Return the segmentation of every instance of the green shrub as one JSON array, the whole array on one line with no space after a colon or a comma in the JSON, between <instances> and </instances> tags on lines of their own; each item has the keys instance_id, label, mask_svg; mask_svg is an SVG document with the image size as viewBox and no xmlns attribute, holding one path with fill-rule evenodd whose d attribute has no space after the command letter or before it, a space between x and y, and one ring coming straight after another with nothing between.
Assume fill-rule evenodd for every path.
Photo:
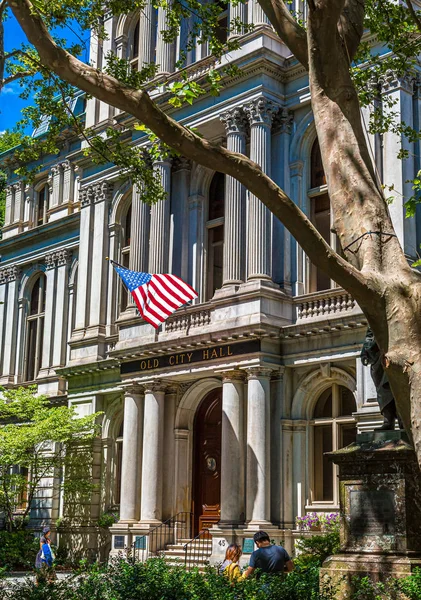
<instances>
[{"instance_id":1,"label":"green shrub","mask_svg":"<svg viewBox=\"0 0 421 600\"><path fill-rule=\"evenodd\" d=\"M399 580L398 585L399 588L409 600L421 600L421 568L416 568L411 576Z\"/></svg>"},{"instance_id":2,"label":"green shrub","mask_svg":"<svg viewBox=\"0 0 421 600\"><path fill-rule=\"evenodd\" d=\"M36 587L32 579L17 583L10 587L10 596L15 600L92 600L335 600L335 591L328 586L319 592L319 574L317 568L311 567L301 573L292 573L283 577L263 576L259 579L251 578L231 585L227 578L219 574L215 568L208 567L203 575L196 569L188 573L183 567L168 567L163 559L151 559L145 563L136 562L121 558L111 561L108 566L92 565L68 578L49 585Z\"/></svg>"},{"instance_id":3,"label":"green shrub","mask_svg":"<svg viewBox=\"0 0 421 600\"><path fill-rule=\"evenodd\" d=\"M339 531L337 528L323 534L310 537L303 537L298 539L296 543L297 552L297 556L294 562L298 569L305 568L311 566L320 567L326 558L338 552L340 546Z\"/></svg>"},{"instance_id":4,"label":"green shrub","mask_svg":"<svg viewBox=\"0 0 421 600\"><path fill-rule=\"evenodd\" d=\"M36 555L39 549L39 540L35 538L33 532L25 530L19 530L11 532L5 531L0 531L0 564L2 568L6 570L23 569L32 569L34 566Z\"/></svg>"}]
</instances>

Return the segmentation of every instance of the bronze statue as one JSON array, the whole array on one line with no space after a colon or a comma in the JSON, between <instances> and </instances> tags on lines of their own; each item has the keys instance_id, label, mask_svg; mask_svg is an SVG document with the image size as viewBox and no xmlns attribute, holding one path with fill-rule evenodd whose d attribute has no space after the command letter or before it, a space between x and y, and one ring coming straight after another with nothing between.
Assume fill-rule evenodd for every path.
<instances>
[{"instance_id":1,"label":"bronze statue","mask_svg":"<svg viewBox=\"0 0 421 600\"><path fill-rule=\"evenodd\" d=\"M363 365L370 365L371 376L376 388L377 398L384 421L380 429L383 430L394 430L396 419L398 419L400 428L403 429L401 421L397 412L395 400L389 384L388 377L382 362L382 355L374 336L372 330L368 328L362 350L360 355Z\"/></svg>"}]
</instances>

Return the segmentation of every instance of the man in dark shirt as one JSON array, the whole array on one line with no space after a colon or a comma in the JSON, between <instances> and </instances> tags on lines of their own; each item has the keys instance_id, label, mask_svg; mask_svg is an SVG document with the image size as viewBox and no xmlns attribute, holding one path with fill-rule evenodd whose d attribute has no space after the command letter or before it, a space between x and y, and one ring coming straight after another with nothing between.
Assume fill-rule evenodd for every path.
<instances>
[{"instance_id":1,"label":"man in dark shirt","mask_svg":"<svg viewBox=\"0 0 421 600\"><path fill-rule=\"evenodd\" d=\"M258 547L251 555L248 568L243 575L245 579L254 573L257 568L263 573L281 573L293 571L294 565L287 552L283 547L272 545L268 534L263 531L258 531L254 536L254 541Z\"/></svg>"}]
</instances>

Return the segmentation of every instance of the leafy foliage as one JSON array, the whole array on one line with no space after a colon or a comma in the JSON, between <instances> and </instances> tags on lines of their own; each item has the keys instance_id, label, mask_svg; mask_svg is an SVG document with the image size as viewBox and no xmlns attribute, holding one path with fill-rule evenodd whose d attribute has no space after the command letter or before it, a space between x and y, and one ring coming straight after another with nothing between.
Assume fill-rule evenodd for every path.
<instances>
[{"instance_id":1,"label":"leafy foliage","mask_svg":"<svg viewBox=\"0 0 421 600\"><path fill-rule=\"evenodd\" d=\"M296 565L300 568L306 568L309 566L318 566L320 567L326 558L338 552L340 546L339 531L338 526L325 534L320 535L316 535L309 537L303 537L296 541L296 545L298 557L295 560Z\"/></svg>"},{"instance_id":2,"label":"leafy foliage","mask_svg":"<svg viewBox=\"0 0 421 600\"><path fill-rule=\"evenodd\" d=\"M283 577L265 577L240 581L233 585L214 568L209 567L203 575L197 569L189 572L182 567L168 567L163 559L151 559L145 563L120 558L112 561L108 566L93 565L85 572L79 573L52 586L44 586L37 588L31 580L14 586L11 590L14 600L84 600L89 597L98 600L125 600L132 598L138 600L299 600L335 600L335 590L329 585L319 591L318 569L314 568L302 574L293 573Z\"/></svg>"},{"instance_id":3,"label":"leafy foliage","mask_svg":"<svg viewBox=\"0 0 421 600\"><path fill-rule=\"evenodd\" d=\"M90 443L97 434L96 420L99 413L83 417L78 417L74 408L65 406L52 405L46 397L36 395L35 387L21 388L11 390L1 390L0 407L0 478L0 508L4 513L9 531L22 528L26 517L29 513L36 488L44 477L58 476L66 468L66 477L62 486L68 505L75 505L92 492L91 475L89 467L91 458ZM17 524L14 520L15 506L26 496L26 506L23 510L21 519ZM55 493L61 493L56 488ZM31 476L27 477L28 471Z\"/></svg>"},{"instance_id":4,"label":"leafy foliage","mask_svg":"<svg viewBox=\"0 0 421 600\"><path fill-rule=\"evenodd\" d=\"M0 531L0 565L6 570L24 569L28 570L33 568L35 557L39 549L39 540L34 537L33 533L24 529L12 532L4 531Z\"/></svg>"}]
</instances>

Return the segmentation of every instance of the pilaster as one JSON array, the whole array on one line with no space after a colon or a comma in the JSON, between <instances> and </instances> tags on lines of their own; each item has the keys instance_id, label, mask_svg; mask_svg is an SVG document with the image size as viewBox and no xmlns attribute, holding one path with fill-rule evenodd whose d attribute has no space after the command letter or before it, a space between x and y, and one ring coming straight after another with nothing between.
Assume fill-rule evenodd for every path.
<instances>
[{"instance_id":1,"label":"pilaster","mask_svg":"<svg viewBox=\"0 0 421 600\"><path fill-rule=\"evenodd\" d=\"M79 254L76 306L75 325L75 329L72 335L72 339L79 339L84 337L90 303L92 245L94 194L94 190L92 186L81 188L79 195L81 207L80 223Z\"/></svg>"},{"instance_id":2,"label":"pilaster","mask_svg":"<svg viewBox=\"0 0 421 600\"><path fill-rule=\"evenodd\" d=\"M199 294L199 298L192 303L200 301L204 295L204 283L203 260L202 252L204 236L203 209L204 211L204 197L198 194L196 194L189 197L188 202L188 212L189 216L188 220L189 228L188 259L188 281Z\"/></svg>"},{"instance_id":3,"label":"pilaster","mask_svg":"<svg viewBox=\"0 0 421 600\"><path fill-rule=\"evenodd\" d=\"M21 274L20 269L16 266L11 266L0 269L0 285L6 284L5 303L5 319L3 347L3 356L2 375L0 382L2 384L14 383L14 378L16 371L16 350L18 315L18 291Z\"/></svg>"},{"instance_id":4,"label":"pilaster","mask_svg":"<svg viewBox=\"0 0 421 600\"><path fill-rule=\"evenodd\" d=\"M300 160L290 164L290 183L291 197L305 213L302 182L303 176L303 164ZM306 271L305 256L301 247L295 242L296 260L296 272L295 295L301 295L305 293L306 289Z\"/></svg>"},{"instance_id":5,"label":"pilaster","mask_svg":"<svg viewBox=\"0 0 421 600\"><path fill-rule=\"evenodd\" d=\"M69 295L67 292L67 286L69 274L69 267L72 255L70 250L63 249L54 253L56 265L56 282L55 293L56 297L55 304L54 332L52 346L52 365L55 367L60 366L64 366L66 362L66 348L68 327L70 326L69 315Z\"/></svg>"},{"instance_id":6,"label":"pilaster","mask_svg":"<svg viewBox=\"0 0 421 600\"><path fill-rule=\"evenodd\" d=\"M45 255L46 269L45 310L44 323L41 368L38 377L42 377L48 375L49 369L52 364L52 350L54 326L54 322L55 302L58 298L56 292L56 262L57 258L55 252Z\"/></svg>"},{"instance_id":7,"label":"pilaster","mask_svg":"<svg viewBox=\"0 0 421 600\"><path fill-rule=\"evenodd\" d=\"M152 4L151 0L147 0L140 15L139 36L138 70L140 71L144 66L154 62L155 58L156 32L156 10Z\"/></svg>"},{"instance_id":8,"label":"pilaster","mask_svg":"<svg viewBox=\"0 0 421 600\"><path fill-rule=\"evenodd\" d=\"M192 165L190 160L180 157L174 161L172 173L171 205L170 226L170 248L169 252L170 262L170 272L180 277L185 281L188 281L188 216L188 200Z\"/></svg>"},{"instance_id":9,"label":"pilaster","mask_svg":"<svg viewBox=\"0 0 421 600\"><path fill-rule=\"evenodd\" d=\"M170 198L171 188L171 160L167 158L156 162L154 166L160 178L162 187L166 195L165 199L159 201L151 207L150 228L149 269L149 273L168 273L169 253Z\"/></svg>"}]
</instances>

